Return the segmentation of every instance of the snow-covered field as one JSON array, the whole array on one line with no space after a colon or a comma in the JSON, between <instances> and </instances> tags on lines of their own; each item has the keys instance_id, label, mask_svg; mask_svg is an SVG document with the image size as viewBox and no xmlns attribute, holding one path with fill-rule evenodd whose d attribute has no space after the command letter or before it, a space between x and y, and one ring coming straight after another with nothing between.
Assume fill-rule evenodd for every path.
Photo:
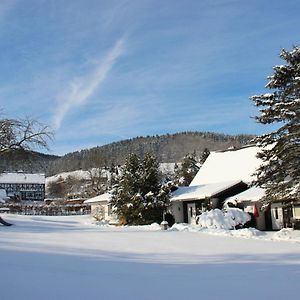
<instances>
[{"instance_id":1,"label":"snow-covered field","mask_svg":"<svg viewBox=\"0 0 300 300\"><path fill-rule=\"evenodd\" d=\"M158 226L121 227L96 226L88 216L64 217L52 217L4 215L4 219L16 225L9 227L0 226L0 300L24 299L28 300L41 299L152 299L299 299L300 259L300 243L296 242L273 240L277 238L286 239L293 236L296 241L298 232L284 231L276 235L269 233L264 234L251 230L237 231L215 230L201 230L183 225L177 225L172 230L160 231Z\"/></svg>"}]
</instances>

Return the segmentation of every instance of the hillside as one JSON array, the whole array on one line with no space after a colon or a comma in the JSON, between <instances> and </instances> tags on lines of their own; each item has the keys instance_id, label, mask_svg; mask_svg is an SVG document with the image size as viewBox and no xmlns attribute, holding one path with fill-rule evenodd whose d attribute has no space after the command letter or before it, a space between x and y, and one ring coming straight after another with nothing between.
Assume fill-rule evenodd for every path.
<instances>
[{"instance_id":1,"label":"hillside","mask_svg":"<svg viewBox=\"0 0 300 300\"><path fill-rule=\"evenodd\" d=\"M30 151L18 150L18 151L3 153L0 160L0 171L4 171L13 172L22 170L23 171L33 173L49 173L49 169L51 165L51 163L59 158L59 156L43 154L38 152Z\"/></svg>"},{"instance_id":2,"label":"hillside","mask_svg":"<svg viewBox=\"0 0 300 300\"><path fill-rule=\"evenodd\" d=\"M142 156L148 152L153 153L161 163L176 162L180 161L187 153L195 153L199 156L205 147L211 151L218 150L224 150L230 147L239 147L248 143L254 137L249 135L235 135L237 136L206 132L182 132L184 133L169 134L158 136L138 137L109 144L79 151L67 154L58 159L52 161L48 171L50 175L68 171L72 171L81 169L85 170L94 167L99 167L123 164L127 156L131 153L135 153Z\"/></svg>"},{"instance_id":3,"label":"hillside","mask_svg":"<svg viewBox=\"0 0 300 300\"><path fill-rule=\"evenodd\" d=\"M49 176L50 175L77 170L85 170L95 167L110 167L112 164L119 165L123 164L127 156L131 153L135 153L139 155L143 155L148 152L150 152L157 156L160 163L179 162L186 154L195 152L199 156L206 147L211 151L218 150L224 150L230 147L239 147L248 143L254 137L250 135L228 135L206 132L184 132L180 133L142 137L138 137L88 149L66 154L62 157L34 152L17 151L17 152L3 154L0 161L0 170L11 171L16 171L21 170L29 172L42 172Z\"/></svg>"}]
</instances>

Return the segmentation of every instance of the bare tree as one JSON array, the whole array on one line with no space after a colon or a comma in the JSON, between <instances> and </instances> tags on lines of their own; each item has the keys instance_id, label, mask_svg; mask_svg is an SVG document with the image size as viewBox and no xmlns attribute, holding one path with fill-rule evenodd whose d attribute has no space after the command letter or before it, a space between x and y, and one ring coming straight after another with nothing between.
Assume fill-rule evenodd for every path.
<instances>
[{"instance_id":1,"label":"bare tree","mask_svg":"<svg viewBox=\"0 0 300 300\"><path fill-rule=\"evenodd\" d=\"M21 149L26 150L31 150L35 148L44 148L48 149L48 142L53 138L53 134L49 127L35 120L27 118L23 120L21 119L0 119L0 154L10 151L15 150Z\"/></svg>"},{"instance_id":2,"label":"bare tree","mask_svg":"<svg viewBox=\"0 0 300 300\"><path fill-rule=\"evenodd\" d=\"M89 177L88 181L89 187L89 193L92 195L98 195L104 192L105 192L107 184L108 179L104 169L102 168L92 168L88 170Z\"/></svg>"}]
</instances>

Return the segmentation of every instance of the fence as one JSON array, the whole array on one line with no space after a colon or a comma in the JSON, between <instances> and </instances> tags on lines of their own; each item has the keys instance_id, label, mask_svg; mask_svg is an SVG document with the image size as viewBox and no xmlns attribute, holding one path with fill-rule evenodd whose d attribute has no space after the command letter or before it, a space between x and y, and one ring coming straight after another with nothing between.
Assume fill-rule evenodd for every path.
<instances>
[{"instance_id":1,"label":"fence","mask_svg":"<svg viewBox=\"0 0 300 300\"><path fill-rule=\"evenodd\" d=\"M62 205L58 205L36 204L31 204L11 203L8 204L0 204L0 208L8 208L9 210L8 212L12 214L29 215L36 215L53 216L57 216L80 215L86 215L92 213L89 205L82 204L78 204L70 205L72 204Z\"/></svg>"}]
</instances>

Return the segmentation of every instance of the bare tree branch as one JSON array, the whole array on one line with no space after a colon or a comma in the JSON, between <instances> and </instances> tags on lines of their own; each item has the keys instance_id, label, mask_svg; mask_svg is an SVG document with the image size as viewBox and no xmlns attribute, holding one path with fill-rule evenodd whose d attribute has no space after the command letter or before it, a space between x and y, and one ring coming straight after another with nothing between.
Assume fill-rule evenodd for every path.
<instances>
[{"instance_id":1,"label":"bare tree branch","mask_svg":"<svg viewBox=\"0 0 300 300\"><path fill-rule=\"evenodd\" d=\"M49 127L35 120L27 118L23 120L21 119L0 119L0 154L6 152L19 149L28 150L32 150L36 148L43 148L48 149L48 142L53 139L53 133Z\"/></svg>"}]
</instances>

